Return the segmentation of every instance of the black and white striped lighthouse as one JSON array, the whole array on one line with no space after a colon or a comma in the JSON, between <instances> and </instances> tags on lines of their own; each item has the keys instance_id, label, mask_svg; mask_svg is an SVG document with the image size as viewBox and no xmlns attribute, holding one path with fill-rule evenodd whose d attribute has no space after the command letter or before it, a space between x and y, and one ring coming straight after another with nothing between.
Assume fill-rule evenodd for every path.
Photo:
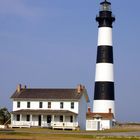
<instances>
[{"instance_id":1,"label":"black and white striped lighthouse","mask_svg":"<svg viewBox=\"0 0 140 140\"><path fill-rule=\"evenodd\" d=\"M107 113L111 112L115 114L114 103L115 99L114 92L114 82L113 63L113 52L112 33L112 24L115 20L115 17L112 16L111 5L111 3L106 0L105 1L100 3L100 9L99 14L96 18L96 20L98 23L98 39L97 54L96 67L95 80L94 95L93 112L100 113Z\"/></svg>"}]
</instances>

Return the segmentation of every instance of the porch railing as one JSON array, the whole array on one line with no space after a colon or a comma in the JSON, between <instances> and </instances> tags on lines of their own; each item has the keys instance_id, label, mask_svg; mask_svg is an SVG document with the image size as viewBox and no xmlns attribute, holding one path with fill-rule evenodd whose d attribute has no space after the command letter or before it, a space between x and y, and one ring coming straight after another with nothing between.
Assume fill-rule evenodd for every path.
<instances>
[{"instance_id":1,"label":"porch railing","mask_svg":"<svg viewBox=\"0 0 140 140\"><path fill-rule=\"evenodd\" d=\"M23 121L12 121L12 125L11 123L12 127L31 127L31 122Z\"/></svg>"},{"instance_id":2,"label":"porch railing","mask_svg":"<svg viewBox=\"0 0 140 140\"><path fill-rule=\"evenodd\" d=\"M55 128L66 129L76 129L77 126L78 128L78 122L53 122L49 123L45 122L42 121L41 123L41 127L47 127L55 129ZM25 127L38 126L37 123L36 123L33 121L29 122L25 121L12 121L12 127Z\"/></svg>"},{"instance_id":3,"label":"porch railing","mask_svg":"<svg viewBox=\"0 0 140 140\"><path fill-rule=\"evenodd\" d=\"M78 122L53 122L52 121L51 126L54 130L54 128L69 129L76 129L77 126L78 128Z\"/></svg>"}]
</instances>

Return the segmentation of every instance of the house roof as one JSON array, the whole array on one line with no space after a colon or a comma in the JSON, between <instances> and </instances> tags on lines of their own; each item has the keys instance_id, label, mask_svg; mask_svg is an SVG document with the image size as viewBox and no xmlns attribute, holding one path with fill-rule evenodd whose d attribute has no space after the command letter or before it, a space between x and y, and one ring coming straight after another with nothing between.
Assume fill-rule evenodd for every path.
<instances>
[{"instance_id":1,"label":"house roof","mask_svg":"<svg viewBox=\"0 0 140 140\"><path fill-rule=\"evenodd\" d=\"M112 113L98 113L88 112L87 115L88 120L89 119L100 118L104 120L110 120L114 119L114 114Z\"/></svg>"},{"instance_id":2,"label":"house roof","mask_svg":"<svg viewBox=\"0 0 140 140\"><path fill-rule=\"evenodd\" d=\"M51 110L37 109L38 110L34 109L20 109L22 110L12 111L11 114L21 114L28 115L26 114L39 115L53 115L51 114L56 115L60 115L64 114L69 115L78 115L74 112L72 112L68 110Z\"/></svg>"},{"instance_id":3,"label":"house roof","mask_svg":"<svg viewBox=\"0 0 140 140\"><path fill-rule=\"evenodd\" d=\"M74 89L45 89L37 88L39 89L35 88L20 88L20 90L17 89L13 94L11 97L13 99L40 99L44 100L42 99L55 100L79 100L83 94L84 94L87 101L89 100L86 89L84 89L86 88L82 89L79 93L76 88Z\"/></svg>"}]
</instances>

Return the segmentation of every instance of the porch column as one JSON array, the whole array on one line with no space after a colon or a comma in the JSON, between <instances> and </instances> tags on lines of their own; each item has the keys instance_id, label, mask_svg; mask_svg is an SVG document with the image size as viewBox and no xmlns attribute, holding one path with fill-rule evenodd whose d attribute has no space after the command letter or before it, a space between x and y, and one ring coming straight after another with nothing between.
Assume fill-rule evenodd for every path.
<instances>
[{"instance_id":1,"label":"porch column","mask_svg":"<svg viewBox=\"0 0 140 140\"><path fill-rule=\"evenodd\" d=\"M52 115L52 119L51 124L52 129L54 129L54 128L53 125L54 127L55 115Z\"/></svg>"},{"instance_id":2,"label":"porch column","mask_svg":"<svg viewBox=\"0 0 140 140\"><path fill-rule=\"evenodd\" d=\"M73 124L74 128L76 124L75 120L75 116L73 114Z\"/></svg>"},{"instance_id":3,"label":"porch column","mask_svg":"<svg viewBox=\"0 0 140 140\"><path fill-rule=\"evenodd\" d=\"M77 120L77 115L73 115L73 129L75 130L77 127L79 131L79 124Z\"/></svg>"},{"instance_id":4,"label":"porch column","mask_svg":"<svg viewBox=\"0 0 140 140\"><path fill-rule=\"evenodd\" d=\"M45 126L44 125L43 115L41 115L41 127Z\"/></svg>"},{"instance_id":5,"label":"porch column","mask_svg":"<svg viewBox=\"0 0 140 140\"><path fill-rule=\"evenodd\" d=\"M20 114L20 125L23 125L22 114Z\"/></svg>"},{"instance_id":6,"label":"porch column","mask_svg":"<svg viewBox=\"0 0 140 140\"><path fill-rule=\"evenodd\" d=\"M63 122L65 122L65 115L63 115Z\"/></svg>"},{"instance_id":7,"label":"porch column","mask_svg":"<svg viewBox=\"0 0 140 140\"><path fill-rule=\"evenodd\" d=\"M32 119L32 113L30 116L30 126L34 125L33 124Z\"/></svg>"},{"instance_id":8,"label":"porch column","mask_svg":"<svg viewBox=\"0 0 140 140\"><path fill-rule=\"evenodd\" d=\"M54 124L54 117L56 116L52 115L52 121Z\"/></svg>"},{"instance_id":9,"label":"porch column","mask_svg":"<svg viewBox=\"0 0 140 140\"><path fill-rule=\"evenodd\" d=\"M14 118L12 113L11 116L11 128L13 124L13 120L14 122L13 118Z\"/></svg>"},{"instance_id":10,"label":"porch column","mask_svg":"<svg viewBox=\"0 0 140 140\"><path fill-rule=\"evenodd\" d=\"M63 129L65 129L66 122L65 121L65 115L63 115Z\"/></svg>"}]
</instances>

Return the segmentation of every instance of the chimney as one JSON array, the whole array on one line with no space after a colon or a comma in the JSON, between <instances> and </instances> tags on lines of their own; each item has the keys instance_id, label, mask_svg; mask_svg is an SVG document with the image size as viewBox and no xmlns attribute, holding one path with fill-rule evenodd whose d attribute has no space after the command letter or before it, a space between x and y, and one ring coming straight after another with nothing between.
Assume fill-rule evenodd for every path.
<instances>
[{"instance_id":1,"label":"chimney","mask_svg":"<svg viewBox=\"0 0 140 140\"><path fill-rule=\"evenodd\" d=\"M17 92L19 93L21 90L21 85L20 83L17 87Z\"/></svg>"},{"instance_id":2,"label":"chimney","mask_svg":"<svg viewBox=\"0 0 140 140\"><path fill-rule=\"evenodd\" d=\"M83 90L85 87L84 86L80 84L80 85L77 86L77 93L79 93L80 94Z\"/></svg>"},{"instance_id":3,"label":"chimney","mask_svg":"<svg viewBox=\"0 0 140 140\"><path fill-rule=\"evenodd\" d=\"M92 108L88 107L88 113L91 113L91 109Z\"/></svg>"},{"instance_id":4,"label":"chimney","mask_svg":"<svg viewBox=\"0 0 140 140\"><path fill-rule=\"evenodd\" d=\"M112 109L110 107L109 109L109 113L112 113Z\"/></svg>"}]
</instances>

